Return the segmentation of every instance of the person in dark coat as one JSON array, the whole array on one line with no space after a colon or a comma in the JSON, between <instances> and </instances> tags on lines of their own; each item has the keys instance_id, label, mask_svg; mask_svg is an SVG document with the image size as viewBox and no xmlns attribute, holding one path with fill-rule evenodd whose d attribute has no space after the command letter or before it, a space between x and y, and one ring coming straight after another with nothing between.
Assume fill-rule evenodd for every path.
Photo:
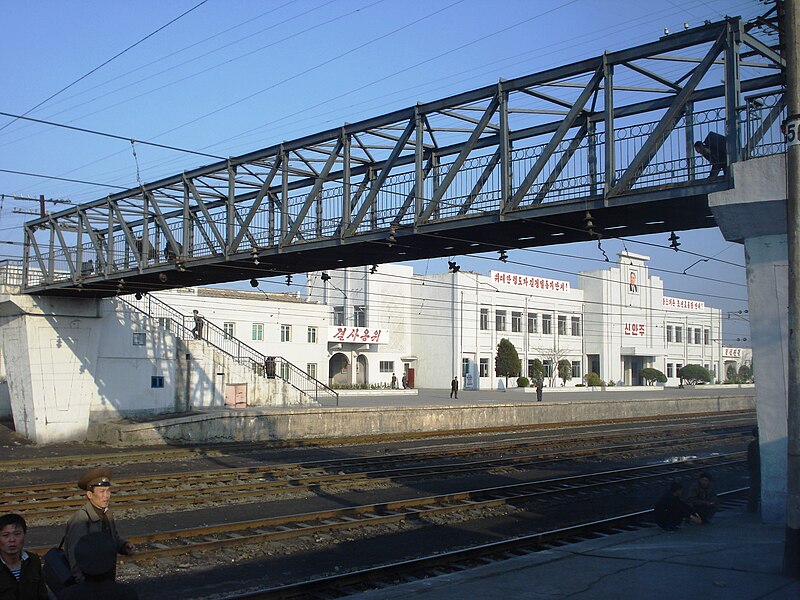
<instances>
[{"instance_id":1,"label":"person in dark coat","mask_svg":"<svg viewBox=\"0 0 800 600\"><path fill-rule=\"evenodd\" d=\"M752 433L754 439L748 444L747 451L747 465L750 481L748 496L747 512L757 512L760 503L761 485L760 460L760 451L758 435L758 428L753 428Z\"/></svg>"},{"instance_id":2,"label":"person in dark coat","mask_svg":"<svg viewBox=\"0 0 800 600\"><path fill-rule=\"evenodd\" d=\"M114 581L116 564L115 541L108 535L99 531L83 536L78 542L75 549L75 556L79 567L84 576L84 580L80 583L64 588L60 595L58 600L85 600L89 599L106 600L138 600L138 594L132 586Z\"/></svg>"},{"instance_id":3,"label":"person in dark coat","mask_svg":"<svg viewBox=\"0 0 800 600\"><path fill-rule=\"evenodd\" d=\"M203 338L203 333L204 319L202 315L200 315L198 310L194 308L192 317L193 319L193 327L191 331L195 340Z\"/></svg>"},{"instance_id":4,"label":"person in dark coat","mask_svg":"<svg viewBox=\"0 0 800 600\"><path fill-rule=\"evenodd\" d=\"M703 142L696 142L694 146L696 152L702 155L711 164L711 168L709 178L717 177L721 171L726 175L728 174L727 157L727 149L725 137L715 132L710 132Z\"/></svg>"},{"instance_id":5,"label":"person in dark coat","mask_svg":"<svg viewBox=\"0 0 800 600\"><path fill-rule=\"evenodd\" d=\"M456 376L455 375L453 379L451 382L451 387L450 398L451 398L455 397L457 400L458 396L458 392L459 384L458 380Z\"/></svg>"},{"instance_id":6,"label":"person in dark coat","mask_svg":"<svg viewBox=\"0 0 800 600\"><path fill-rule=\"evenodd\" d=\"M113 516L109 508L111 493L111 470L105 467L89 470L78 480L78 486L86 492L87 503L75 512L68 521L64 538L64 549L73 576L76 582L81 582L84 578L76 557L76 548L81 538L91 533L104 533L112 539L114 544L112 557L116 562L116 554L133 555L134 551L133 545L119 536Z\"/></svg>"},{"instance_id":7,"label":"person in dark coat","mask_svg":"<svg viewBox=\"0 0 800 600\"><path fill-rule=\"evenodd\" d=\"M665 492L656 504L654 510L654 518L657 525L666 531L676 531L685 519L689 519L693 522L698 524L701 523L701 519L693 509L681 500L681 496L683 491L683 485L677 482L673 482L667 492Z\"/></svg>"},{"instance_id":8,"label":"person in dark coat","mask_svg":"<svg viewBox=\"0 0 800 600\"><path fill-rule=\"evenodd\" d=\"M703 523L710 523L719 506L717 496L710 484L711 476L708 472L704 472L699 475L697 480L690 487L686 502L700 517Z\"/></svg>"},{"instance_id":9,"label":"person in dark coat","mask_svg":"<svg viewBox=\"0 0 800 600\"><path fill-rule=\"evenodd\" d=\"M0 580L0 600L48 600L48 594L43 575L41 562L38 556L24 549L27 525L23 517L17 514L10 513L0 516Z\"/></svg>"},{"instance_id":10,"label":"person in dark coat","mask_svg":"<svg viewBox=\"0 0 800 600\"><path fill-rule=\"evenodd\" d=\"M541 402L542 401L543 393L543 381L542 377L538 377L536 381L536 391L537 401Z\"/></svg>"}]
</instances>

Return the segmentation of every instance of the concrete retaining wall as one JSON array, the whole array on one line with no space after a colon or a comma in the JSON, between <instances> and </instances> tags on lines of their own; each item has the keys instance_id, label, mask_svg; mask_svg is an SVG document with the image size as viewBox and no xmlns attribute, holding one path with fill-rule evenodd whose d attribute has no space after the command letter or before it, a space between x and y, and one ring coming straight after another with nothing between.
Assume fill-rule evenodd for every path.
<instances>
[{"instance_id":1,"label":"concrete retaining wall","mask_svg":"<svg viewBox=\"0 0 800 600\"><path fill-rule=\"evenodd\" d=\"M253 408L219 411L140 424L97 423L90 427L89 440L115 445L137 445L167 443L199 443L237 441L297 440L390 434L454 431L489 427L603 421L662 416L728 412L754 409L754 394L750 392L741 395L693 397L674 399L628 399L624 401L584 401L454 406L339 408Z\"/></svg>"}]
</instances>

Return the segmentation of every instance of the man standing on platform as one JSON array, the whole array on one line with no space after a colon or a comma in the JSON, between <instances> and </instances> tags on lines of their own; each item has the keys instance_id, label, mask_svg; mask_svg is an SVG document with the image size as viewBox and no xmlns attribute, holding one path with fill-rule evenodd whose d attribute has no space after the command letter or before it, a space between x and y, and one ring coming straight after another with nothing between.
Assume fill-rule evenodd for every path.
<instances>
[{"instance_id":1,"label":"man standing on platform","mask_svg":"<svg viewBox=\"0 0 800 600\"><path fill-rule=\"evenodd\" d=\"M64 548L73 576L77 582L81 582L85 579L79 567L75 552L79 540L87 534L100 532L110 536L113 541L116 553L127 555L135 554L133 545L119 536L113 516L109 508L111 493L111 470L105 467L93 469L85 473L78 481L78 487L86 491L87 503L73 514L68 522L64 539Z\"/></svg>"},{"instance_id":2,"label":"man standing on platform","mask_svg":"<svg viewBox=\"0 0 800 600\"><path fill-rule=\"evenodd\" d=\"M536 381L536 389L537 401L540 402L542 401L543 393L543 380L541 376L539 376Z\"/></svg>"},{"instance_id":3,"label":"man standing on platform","mask_svg":"<svg viewBox=\"0 0 800 600\"><path fill-rule=\"evenodd\" d=\"M458 397L458 393L459 383L456 375L454 377L451 383L451 387L450 398L454 398L457 399Z\"/></svg>"}]
</instances>

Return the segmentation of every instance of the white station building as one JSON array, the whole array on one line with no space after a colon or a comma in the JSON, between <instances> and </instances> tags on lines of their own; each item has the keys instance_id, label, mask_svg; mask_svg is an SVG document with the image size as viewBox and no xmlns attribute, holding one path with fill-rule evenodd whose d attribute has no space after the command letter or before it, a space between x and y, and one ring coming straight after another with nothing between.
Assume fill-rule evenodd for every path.
<instances>
[{"instance_id":1,"label":"white station building","mask_svg":"<svg viewBox=\"0 0 800 600\"><path fill-rule=\"evenodd\" d=\"M583 383L586 373L595 372L607 385L643 386L640 370L652 366L667 375L667 385L679 385L678 370L685 364L702 364L717 381L724 380L729 367L749 363L749 349L722 347L722 312L700 301L664 295L662 280L649 274L646 257L626 252L620 254L618 266L580 274L577 288L568 281L496 270L486 275L460 271L442 274L414 274L412 266L393 264L309 273L306 295L211 288L190 288L152 293L139 300L109 298L92 303L19 295L10 288L0 289L0 416L12 414L19 432L38 440L80 439L90 422L119 416L166 413L225 406L289 406L320 402L319 395L308 395L294 376L321 389L310 377L332 387L409 387L447 389L456 375L463 390L501 390L507 382L494 371L498 343L505 337L516 347L526 376L538 358L549 376L544 385L572 387ZM218 341L187 335L197 309ZM556 377L556 364L565 359L572 365L571 378L564 382ZM265 357L278 357L278 377L269 379ZM254 349L256 360L240 360ZM516 378L509 378L507 386L516 386Z\"/></svg>"},{"instance_id":2,"label":"white station building","mask_svg":"<svg viewBox=\"0 0 800 600\"><path fill-rule=\"evenodd\" d=\"M410 266L398 265L353 268L309 275L309 301L330 306L332 322L328 337L329 373L332 382L346 384L384 384L404 374L415 387L448 388L453 376L460 376L463 389L498 389L505 385L505 378L496 376L493 363L498 344L504 337L514 344L522 362L523 375L529 375L535 358L543 362L550 386L581 384L586 373L595 371L602 381L625 386L644 385L639 371L647 367L657 368L668 377L667 385L679 385L678 369L687 364L702 364L716 380L725 378L726 358L723 351L721 311L696 300L665 296L661 279L648 274L648 257L625 252L619 254L619 266L580 274L578 289L567 281L494 270L488 276L469 272L416 276ZM557 378L555 365L564 358L572 364L572 378L564 382Z\"/></svg>"}]
</instances>

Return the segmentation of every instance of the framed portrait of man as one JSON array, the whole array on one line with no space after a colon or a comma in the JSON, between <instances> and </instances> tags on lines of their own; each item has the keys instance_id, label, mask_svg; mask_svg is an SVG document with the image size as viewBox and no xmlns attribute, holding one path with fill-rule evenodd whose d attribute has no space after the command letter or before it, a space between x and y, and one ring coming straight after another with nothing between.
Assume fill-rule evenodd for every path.
<instances>
[{"instance_id":1,"label":"framed portrait of man","mask_svg":"<svg viewBox=\"0 0 800 600\"><path fill-rule=\"evenodd\" d=\"M629 271L629 279L628 277L629 285L629 293L638 294L638 274L637 270L631 269Z\"/></svg>"}]
</instances>

